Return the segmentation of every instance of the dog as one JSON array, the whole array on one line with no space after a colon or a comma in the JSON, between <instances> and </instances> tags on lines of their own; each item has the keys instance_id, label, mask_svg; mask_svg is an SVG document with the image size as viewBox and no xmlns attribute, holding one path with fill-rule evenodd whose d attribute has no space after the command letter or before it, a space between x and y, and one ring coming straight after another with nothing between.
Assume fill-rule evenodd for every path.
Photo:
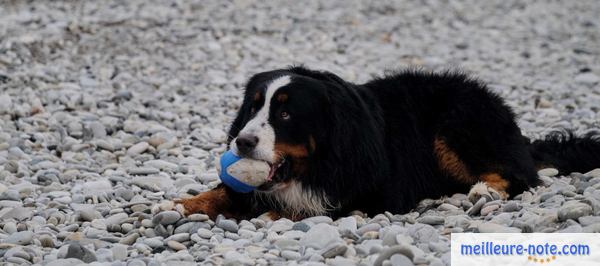
<instances>
[{"instance_id":1,"label":"dog","mask_svg":"<svg viewBox=\"0 0 600 266\"><path fill-rule=\"evenodd\" d=\"M274 220L280 217L296 220L319 215L338 217L357 209L370 215L384 212L403 213L413 210L420 200L468 192L471 200L494 193L503 200L540 184L537 169L552 167L559 169L561 173L590 170L600 165L600 136L593 134L578 137L567 131L554 132L544 139L532 141L521 134L514 113L500 97L487 89L485 84L463 73L449 71L438 73L412 69L377 78L361 85L350 83L330 72L313 70L298 66L255 74L247 83L242 104L229 132L229 148L243 157L266 161L271 166L272 180L250 193L238 193L222 184L212 190L187 199L178 200L186 214L205 213L214 219L218 215L240 219L248 219L267 212Z\"/></svg>"}]
</instances>

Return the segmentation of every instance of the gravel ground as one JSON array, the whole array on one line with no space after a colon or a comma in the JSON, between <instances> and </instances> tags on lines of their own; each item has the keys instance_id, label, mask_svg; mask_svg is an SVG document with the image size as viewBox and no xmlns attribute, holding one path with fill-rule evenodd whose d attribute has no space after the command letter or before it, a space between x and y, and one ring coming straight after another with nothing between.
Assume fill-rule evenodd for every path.
<instances>
[{"instance_id":1,"label":"gravel ground","mask_svg":"<svg viewBox=\"0 0 600 266\"><path fill-rule=\"evenodd\" d=\"M168 200L207 190L219 183L212 162L225 148L226 130L240 103L242 83L253 73L298 63L332 71L349 80L360 82L389 69L418 65L432 70L459 67L484 79L515 108L525 135L538 137L554 127L574 128L581 133L600 126L600 4L597 0L559 1L381 1L374 3L343 1L322 1L253 3L249 1L153 1L1 1L0 15L0 263L66 265L88 262L107 265L212 264L285 264L291 262L338 265L364 264L421 265L449 265L449 237L451 232L600 232L600 170L557 178L554 168L540 171L545 184L505 202L486 196L473 204L463 194L425 202L419 212L404 214L356 214L334 221L327 217L313 217L297 223L284 219L273 222L260 219L237 221L220 218L213 222L200 213L183 219L176 211L157 211L171 208Z\"/></svg>"}]
</instances>

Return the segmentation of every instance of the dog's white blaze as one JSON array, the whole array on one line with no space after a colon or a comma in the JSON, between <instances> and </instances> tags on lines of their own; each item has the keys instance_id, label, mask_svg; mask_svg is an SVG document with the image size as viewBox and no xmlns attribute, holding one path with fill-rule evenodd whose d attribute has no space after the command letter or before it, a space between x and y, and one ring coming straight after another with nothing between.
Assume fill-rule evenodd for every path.
<instances>
[{"instance_id":1,"label":"dog's white blaze","mask_svg":"<svg viewBox=\"0 0 600 266\"><path fill-rule=\"evenodd\" d=\"M252 158L266 161L272 163L275 161L274 147L275 143L275 133L273 128L269 123L270 104L273 96L277 90L291 82L290 76L282 76L271 81L267 88L265 95L265 102L254 118L250 120L240 132L239 135L246 134L254 135L259 138L258 143L251 155ZM237 147L235 144L235 139L233 139L230 145L231 149L235 152L237 152Z\"/></svg>"},{"instance_id":2,"label":"dog's white blaze","mask_svg":"<svg viewBox=\"0 0 600 266\"><path fill-rule=\"evenodd\" d=\"M256 196L277 206L293 215L306 216L313 216L324 215L329 211L335 210L338 207L332 204L324 192L320 191L314 191L311 189L303 186L301 182L293 180L286 184L276 184L272 190L266 191L261 191L257 190L255 194Z\"/></svg>"}]
</instances>

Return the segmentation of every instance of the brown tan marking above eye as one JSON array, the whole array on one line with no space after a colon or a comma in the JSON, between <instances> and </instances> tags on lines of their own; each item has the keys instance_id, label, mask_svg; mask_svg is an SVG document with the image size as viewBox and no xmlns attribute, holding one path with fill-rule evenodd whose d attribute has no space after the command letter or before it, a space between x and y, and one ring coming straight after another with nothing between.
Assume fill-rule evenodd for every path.
<instances>
[{"instance_id":1,"label":"brown tan marking above eye","mask_svg":"<svg viewBox=\"0 0 600 266\"><path fill-rule=\"evenodd\" d=\"M288 95L284 93L281 93L283 94L279 94L277 97L277 100L280 102L286 102L288 99Z\"/></svg>"},{"instance_id":2,"label":"brown tan marking above eye","mask_svg":"<svg viewBox=\"0 0 600 266\"><path fill-rule=\"evenodd\" d=\"M261 97L261 96L260 92L256 92L254 96L254 101L259 101Z\"/></svg>"},{"instance_id":3,"label":"brown tan marking above eye","mask_svg":"<svg viewBox=\"0 0 600 266\"><path fill-rule=\"evenodd\" d=\"M316 149L316 142L313 136L311 134L309 137L309 146L311 150L311 152L314 152Z\"/></svg>"}]
</instances>

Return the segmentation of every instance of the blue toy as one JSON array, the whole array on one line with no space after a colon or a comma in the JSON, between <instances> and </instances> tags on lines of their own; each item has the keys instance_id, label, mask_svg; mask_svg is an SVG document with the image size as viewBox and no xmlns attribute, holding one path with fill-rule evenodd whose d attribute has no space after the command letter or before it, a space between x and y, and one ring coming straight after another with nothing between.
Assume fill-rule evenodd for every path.
<instances>
[{"instance_id":1,"label":"blue toy","mask_svg":"<svg viewBox=\"0 0 600 266\"><path fill-rule=\"evenodd\" d=\"M252 191L257 187L261 185L267 181L271 168L268 163L258 160L254 160L240 157L230 150L227 150L221 157L217 164L217 170L220 178L223 183L237 192L244 193L248 193Z\"/></svg>"}]
</instances>

